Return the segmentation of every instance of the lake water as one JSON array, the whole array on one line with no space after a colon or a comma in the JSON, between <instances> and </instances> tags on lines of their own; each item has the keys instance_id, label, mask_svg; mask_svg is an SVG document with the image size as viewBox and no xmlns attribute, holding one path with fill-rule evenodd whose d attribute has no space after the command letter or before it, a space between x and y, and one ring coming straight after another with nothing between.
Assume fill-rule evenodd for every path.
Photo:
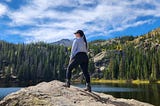
<instances>
[{"instance_id":1,"label":"lake water","mask_svg":"<svg viewBox=\"0 0 160 106\"><path fill-rule=\"evenodd\" d=\"M102 92L104 93L113 95L115 97L119 98L134 99L145 102L147 102L156 106L160 106L160 84L142 84L138 85L130 84L92 84L92 90L98 92ZM0 99L1 99L6 96L6 95L19 90L23 87L28 85L27 84L23 85L24 84L18 85L14 84L14 88L13 85L4 85L0 84ZM85 88L84 84L74 84L75 86L83 88L84 86Z\"/></svg>"},{"instance_id":2,"label":"lake water","mask_svg":"<svg viewBox=\"0 0 160 106\"><path fill-rule=\"evenodd\" d=\"M138 85L132 84L115 84L111 83L113 84L93 84L92 87L93 91L102 92L108 94L110 94L117 98L118 98L135 99L140 101L145 102L152 104L156 106L160 106L160 84L142 84ZM76 86L84 88L83 87L85 86L81 84L76 84Z\"/></svg>"},{"instance_id":3,"label":"lake water","mask_svg":"<svg viewBox=\"0 0 160 106\"><path fill-rule=\"evenodd\" d=\"M15 87L12 87L8 88L0 88L0 99L1 99L7 95L13 92L15 92L21 89L22 88Z\"/></svg>"}]
</instances>

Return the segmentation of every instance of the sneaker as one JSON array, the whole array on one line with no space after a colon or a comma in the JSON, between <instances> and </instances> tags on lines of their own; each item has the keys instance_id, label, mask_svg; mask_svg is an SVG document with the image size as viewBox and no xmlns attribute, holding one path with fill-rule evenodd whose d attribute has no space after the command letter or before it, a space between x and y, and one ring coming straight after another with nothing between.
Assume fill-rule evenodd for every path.
<instances>
[{"instance_id":1,"label":"sneaker","mask_svg":"<svg viewBox=\"0 0 160 106\"><path fill-rule=\"evenodd\" d=\"M69 88L70 88L70 81L66 81L64 85L62 86Z\"/></svg>"},{"instance_id":2,"label":"sneaker","mask_svg":"<svg viewBox=\"0 0 160 106\"><path fill-rule=\"evenodd\" d=\"M91 92L91 85L88 83L86 83L86 88L83 90L90 92Z\"/></svg>"}]
</instances>

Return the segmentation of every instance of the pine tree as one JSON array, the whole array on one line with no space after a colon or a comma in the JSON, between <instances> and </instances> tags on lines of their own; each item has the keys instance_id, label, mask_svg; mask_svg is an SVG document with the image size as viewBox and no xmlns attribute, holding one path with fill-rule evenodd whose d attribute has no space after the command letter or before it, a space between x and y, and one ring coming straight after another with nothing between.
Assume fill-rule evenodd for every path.
<instances>
[{"instance_id":1,"label":"pine tree","mask_svg":"<svg viewBox=\"0 0 160 106\"><path fill-rule=\"evenodd\" d=\"M120 60L119 69L119 79L125 79L124 75L125 67L124 61L123 58Z\"/></svg>"}]
</instances>

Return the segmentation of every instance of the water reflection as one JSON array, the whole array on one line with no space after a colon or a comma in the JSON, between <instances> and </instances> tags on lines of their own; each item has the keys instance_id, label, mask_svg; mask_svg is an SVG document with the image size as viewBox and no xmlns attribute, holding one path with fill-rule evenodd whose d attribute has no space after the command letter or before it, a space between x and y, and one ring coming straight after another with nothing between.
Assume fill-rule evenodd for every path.
<instances>
[{"instance_id":1,"label":"water reflection","mask_svg":"<svg viewBox=\"0 0 160 106\"><path fill-rule=\"evenodd\" d=\"M98 92L105 92L103 93L108 92L138 92L143 91L141 89L133 88L119 87L110 86L104 85L98 85L94 84L96 85L92 85L92 90ZM86 87L84 85L80 84L76 84L74 85L82 88Z\"/></svg>"},{"instance_id":2,"label":"water reflection","mask_svg":"<svg viewBox=\"0 0 160 106\"><path fill-rule=\"evenodd\" d=\"M107 93L105 94L110 94L114 96L115 97L119 98L134 99L141 101L150 103L156 106L160 106L160 85L158 84L141 84L137 85L133 84L94 84L92 85L93 91ZM83 89L84 85L85 84L75 84L75 86L82 87Z\"/></svg>"}]
</instances>

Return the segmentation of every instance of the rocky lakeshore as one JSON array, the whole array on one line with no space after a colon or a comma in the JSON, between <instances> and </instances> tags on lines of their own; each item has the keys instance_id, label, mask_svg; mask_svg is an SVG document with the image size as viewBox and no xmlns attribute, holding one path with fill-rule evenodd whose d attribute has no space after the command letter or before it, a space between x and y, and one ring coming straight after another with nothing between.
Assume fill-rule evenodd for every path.
<instances>
[{"instance_id":1,"label":"rocky lakeshore","mask_svg":"<svg viewBox=\"0 0 160 106\"><path fill-rule=\"evenodd\" d=\"M35 86L32 86L24 88L14 93L10 94L0 101L0 106L153 106L153 105L146 103L145 103L132 99L114 98L113 96L101 93L93 92L87 92L80 88L72 86L69 88L62 87L64 83L56 80L53 81L49 82L44 82L40 83Z\"/></svg>"}]
</instances>

